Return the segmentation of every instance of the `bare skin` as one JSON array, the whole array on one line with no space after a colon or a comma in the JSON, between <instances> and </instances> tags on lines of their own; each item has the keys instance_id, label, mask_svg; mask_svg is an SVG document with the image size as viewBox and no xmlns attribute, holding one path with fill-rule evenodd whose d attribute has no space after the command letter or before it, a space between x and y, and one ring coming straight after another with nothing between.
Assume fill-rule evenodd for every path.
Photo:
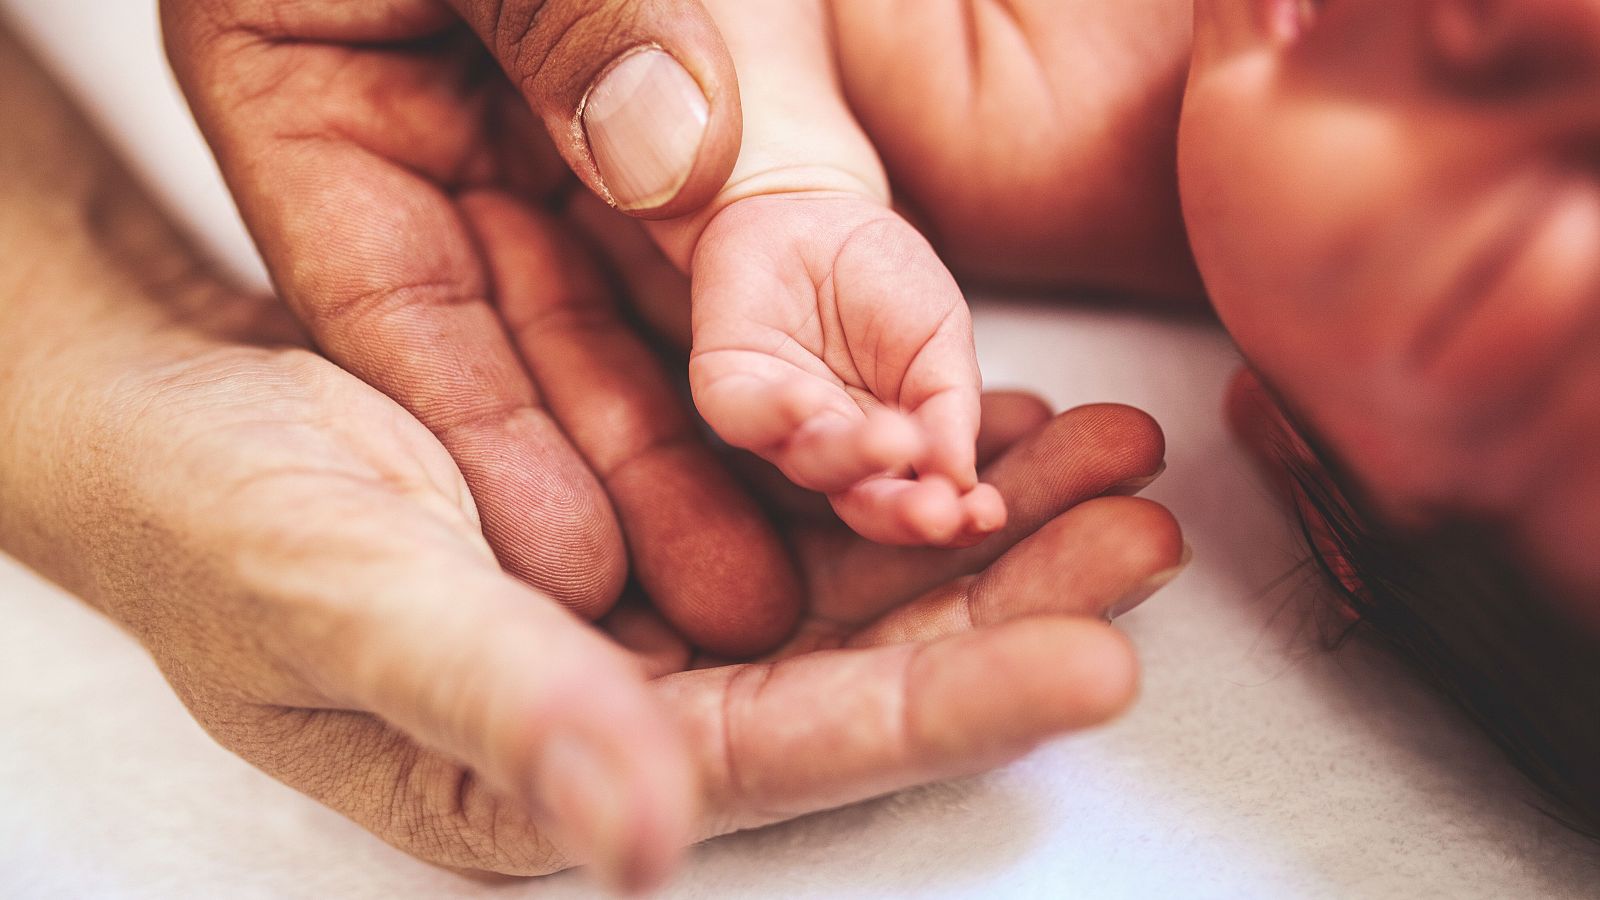
<instances>
[{"instance_id":1,"label":"bare skin","mask_svg":"<svg viewBox=\"0 0 1600 900\"><path fill-rule=\"evenodd\" d=\"M567 177L563 156L598 190L594 161L566 134L589 81L619 52L662 31L673 35L675 52L717 98L700 164L674 204L697 205L725 180L739 142L737 87L715 28L687 14L693 4L552 3L536 21L525 5L394 0L349 4L177 1L161 5L169 54L284 300L330 359L395 400L443 442L470 486L492 549L509 570L586 618L599 617L615 603L631 569L624 527L639 546L672 536L643 533L657 523L612 500L602 479L617 462L631 461L631 476L666 485L671 507L705 509L729 530L705 529L687 558L718 558L728 534L757 536L747 577L703 584L740 626L713 635L690 611L699 601L658 589L656 599L679 628L730 653L757 653L783 640L798 614L798 598L777 538L700 450L671 452L684 444L682 417L635 421L627 442L586 443L558 425L537 382L542 355L524 353L532 343L563 347L561 335L588 330L572 316L524 317L496 302L491 265L480 248L474 204L516 204L530 215L546 206ZM566 474L553 492L537 476L553 465ZM496 52L526 91L498 72ZM569 139L552 145L541 122ZM579 575L568 570L573 557L590 562Z\"/></svg>"},{"instance_id":2,"label":"bare skin","mask_svg":"<svg viewBox=\"0 0 1600 900\"><path fill-rule=\"evenodd\" d=\"M1121 3L1063 0L835 0L830 5L843 88L853 111L884 161L898 196L957 273L1005 283L1081 289L1165 304L1201 305L1201 287L1190 256L1177 197L1175 167L1177 119L1189 63L1193 15L1191 0L1136 0Z\"/></svg>"},{"instance_id":3,"label":"bare skin","mask_svg":"<svg viewBox=\"0 0 1600 900\"><path fill-rule=\"evenodd\" d=\"M1176 118L1189 46L1189 4L820 2L816 0L763 4L710 0L707 4L740 74L745 129L741 154L728 183L698 215L652 223L657 242L693 277L693 353L691 376L699 409L724 438L773 460L798 484L830 494L842 517L865 536L891 543L971 543L1003 521L1004 509L972 478L971 449L979 384L965 304L943 263L892 205L909 207L946 257L973 273L1175 299L1198 295L1179 216L1174 171ZM915 472L918 480L872 476L885 471Z\"/></svg>"},{"instance_id":4,"label":"bare skin","mask_svg":"<svg viewBox=\"0 0 1600 900\"><path fill-rule=\"evenodd\" d=\"M509 315L564 316L587 323L549 353L563 364L539 371L540 407L572 441L628 456L667 452L690 484L573 470L561 454L515 457L544 489L577 497L597 482L622 514L635 558L664 594L705 599L707 607L673 606L655 595L633 597L595 628L500 566L462 467L437 435L393 400L316 354L272 301L241 295L202 266L9 37L0 35L0 117L16 126L0 132L0 237L10 249L0 270L1 356L10 376L0 380L0 539L5 549L86 599L143 643L198 721L223 745L408 851L445 865L531 875L586 861L618 885L637 888L658 882L686 842L997 764L1054 735L1105 720L1131 702L1137 669L1131 649L1102 616L1157 587L1182 555L1181 535L1164 509L1123 495L1160 468L1161 432L1142 414L1121 407L1090 407L1051 419L1035 399L991 397L977 454L1014 513L1004 532L965 552L884 548L855 538L835 519L796 512L768 515L740 491L726 508L754 510L760 529L729 529L713 505L683 516L684 492L734 482L718 457L693 437L656 444L646 439L685 415L633 331L619 321L606 283L553 220L496 197L467 198L474 221L492 224L480 251ZM792 575L796 628L780 650L755 663L726 663L677 621L737 621L741 602L705 590L724 583L720 559L757 560L774 547ZM522 540L557 583L580 583L608 558L579 555L536 526ZM605 382L621 358L635 362L631 379ZM686 557L681 549L721 545L729 556Z\"/></svg>"},{"instance_id":5,"label":"bare skin","mask_svg":"<svg viewBox=\"0 0 1600 900\"><path fill-rule=\"evenodd\" d=\"M1592 225L1594 4L1585 0L1497 3L1329 1L1312 29L1295 18L1318 5L1219 2L1200 5L1201 38L1186 129L1183 178L1194 245L1220 310L1249 355L1362 476L1393 519L1422 527L1442 516L1489 513L1513 521L1530 556L1578 597L1593 597L1593 406ZM885 209L887 182L958 270L1004 269L1023 277L1141 293L1183 294L1195 285L1178 219L1171 157L1189 39L1187 6L1085 4L1081 15L1109 17L1102 33L1021 3L884 4L829 5L825 14L842 97L883 168L847 165L868 187L821 179L800 189L833 189ZM1530 205L1529 243L1487 294L1456 296L1475 226L1516 220L1493 208L1529 186L1549 191L1555 206ZM1522 91L1514 104L1481 92L1509 70ZM1434 369L1419 372L1405 354L1419 346L1437 351ZM694 239L665 247L688 266L698 232ZM1286 32L1256 16L1291 9ZM1088 48L1050 42L1088 34ZM687 203L656 216L670 221L695 206ZM1433 17L1464 12L1466 20L1441 26ZM1432 255L1409 254L1427 234ZM1443 308L1474 315L1429 316ZM1260 253L1268 243L1292 252Z\"/></svg>"},{"instance_id":6,"label":"bare skin","mask_svg":"<svg viewBox=\"0 0 1600 900\"><path fill-rule=\"evenodd\" d=\"M1182 180L1188 231L1217 310L1251 362L1361 482L1381 514L1397 527L1423 529L1463 517L1504 527L1535 572L1591 620L1600 577L1590 548L1600 526L1600 467L1593 399L1600 385L1600 356L1594 355L1600 276L1594 261L1600 216L1594 112L1600 76L1600 6L1592 0L1416 0L1400 3L1359 0L1222 0L1117 4L901 2L828 3L840 89L903 202L957 271L1179 299L1196 286L1173 176L1180 98L1184 107ZM1265 397L1245 379L1236 408L1278 415L1244 399Z\"/></svg>"},{"instance_id":7,"label":"bare skin","mask_svg":"<svg viewBox=\"0 0 1600 900\"><path fill-rule=\"evenodd\" d=\"M973 463L980 386L965 303L944 265L892 203L898 199L961 270L1017 281L1047 281L1170 300L1199 294L1183 237L1172 167L1176 116L1189 39L1188 3L1117 4L824 2L602 4L389 0L345 7L169 0L165 7L173 61L282 291L332 357L410 408L453 449L481 498L498 553L513 569L583 609L604 609L617 582L553 586L503 510L540 501L508 477L479 470L481 455L561 442L536 421L488 421L481 412L525 408L527 393L483 303L487 275L457 198L483 189L524 201L549 174L539 120L583 180L609 197L574 122L592 78L637 46L663 41L705 91L711 113L694 173L672 201L641 211L668 257L695 276L692 380L701 415L727 440L772 460L797 483L828 494L842 518L863 534L887 543L972 544L1004 523L1003 502L978 482ZM616 553L616 526L594 500L548 511L604 552ZM348 247L328 244L326 234L350 235Z\"/></svg>"},{"instance_id":8,"label":"bare skin","mask_svg":"<svg viewBox=\"0 0 1600 900\"><path fill-rule=\"evenodd\" d=\"M1360 482L1369 502L1395 527L1420 530L1463 518L1502 528L1518 554L1586 619L1600 622L1600 565L1591 549L1600 529L1600 353L1600 165L1600 5L1592 0L1497 2L1339 0L1307 5L1211 0L1200 7L1196 64L1183 125L1182 177L1194 246L1219 313L1256 369ZM1275 418L1273 404L1241 403L1256 416ZM1261 397L1245 380L1239 395Z\"/></svg>"}]
</instances>

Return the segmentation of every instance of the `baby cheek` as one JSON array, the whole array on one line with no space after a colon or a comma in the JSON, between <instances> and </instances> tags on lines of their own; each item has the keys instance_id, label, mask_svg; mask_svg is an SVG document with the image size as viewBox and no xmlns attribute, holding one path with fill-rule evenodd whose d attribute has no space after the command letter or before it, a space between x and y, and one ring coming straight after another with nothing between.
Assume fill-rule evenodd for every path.
<instances>
[{"instance_id":1,"label":"baby cheek","mask_svg":"<svg viewBox=\"0 0 1600 900\"><path fill-rule=\"evenodd\" d=\"M1395 320L1392 298L1372 289L1389 260L1397 208L1414 207L1416 188L1408 179L1401 146L1406 136L1383 117L1325 109L1319 105L1312 110L1295 110L1268 128L1252 130L1250 138L1213 136L1232 143L1228 164L1206 166L1204 185L1192 185L1186 198L1195 249L1218 312L1253 360L1281 356L1285 365L1306 370L1306 377L1325 376L1343 358L1365 367L1360 355L1395 342L1380 332Z\"/></svg>"},{"instance_id":2,"label":"baby cheek","mask_svg":"<svg viewBox=\"0 0 1600 900\"><path fill-rule=\"evenodd\" d=\"M1600 335L1600 186L1584 183L1567 190L1535 227L1511 263L1470 297L1419 346L1416 369L1422 387L1459 406L1464 425L1489 428L1521 427L1568 376L1572 360L1593 352Z\"/></svg>"}]
</instances>

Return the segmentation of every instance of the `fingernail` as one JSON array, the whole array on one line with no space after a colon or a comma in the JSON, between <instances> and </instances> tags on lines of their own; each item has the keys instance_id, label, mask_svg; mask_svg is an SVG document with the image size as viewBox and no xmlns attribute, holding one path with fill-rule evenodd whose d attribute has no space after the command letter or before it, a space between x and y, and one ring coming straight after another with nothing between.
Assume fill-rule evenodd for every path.
<instances>
[{"instance_id":1,"label":"fingernail","mask_svg":"<svg viewBox=\"0 0 1600 900\"><path fill-rule=\"evenodd\" d=\"M1115 486L1106 493L1113 496L1132 496L1138 494L1161 477L1167 469L1167 465L1164 460L1154 473L1125 481Z\"/></svg>"},{"instance_id":2,"label":"fingernail","mask_svg":"<svg viewBox=\"0 0 1600 900\"><path fill-rule=\"evenodd\" d=\"M669 53L654 47L632 51L612 64L592 86L582 106L581 119L596 166L614 205L629 210L651 209L667 203L678 194L693 170L709 119L709 102L695 80Z\"/></svg>"},{"instance_id":3,"label":"fingernail","mask_svg":"<svg viewBox=\"0 0 1600 900\"><path fill-rule=\"evenodd\" d=\"M535 783L535 801L551 818L550 827L564 838L575 855L592 867L602 879L611 882L624 877L628 852L630 812L627 798L618 779L606 770L601 753L579 738L557 735L548 740L542 753Z\"/></svg>"},{"instance_id":4,"label":"fingernail","mask_svg":"<svg viewBox=\"0 0 1600 900\"><path fill-rule=\"evenodd\" d=\"M1180 560L1175 566L1152 575L1107 611L1107 620L1114 620L1132 611L1173 581L1188 567L1193 557L1192 547L1185 542Z\"/></svg>"}]
</instances>

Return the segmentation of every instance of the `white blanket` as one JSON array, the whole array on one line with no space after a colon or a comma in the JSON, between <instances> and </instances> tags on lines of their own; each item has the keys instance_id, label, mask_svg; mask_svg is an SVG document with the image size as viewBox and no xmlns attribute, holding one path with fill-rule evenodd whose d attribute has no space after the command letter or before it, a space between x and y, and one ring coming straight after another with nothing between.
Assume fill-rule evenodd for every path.
<instances>
[{"instance_id":1,"label":"white blanket","mask_svg":"<svg viewBox=\"0 0 1600 900\"><path fill-rule=\"evenodd\" d=\"M1307 611L1316 591L1296 567L1302 556L1297 537L1220 423L1221 391L1237 357L1214 327L1012 301L979 306L979 341L990 385L1028 385L1062 406L1106 399L1137 404L1158 416L1169 434L1169 472L1147 495L1172 506L1197 552L1192 569L1150 604L1121 621L1141 648L1147 669L1144 696L1130 716L1108 728L1055 743L1004 770L708 843L696 851L667 897L1026 896L1100 898L1512 898L1600 896L1600 852L1546 820L1493 749L1386 660L1365 649L1325 654ZM220 750L191 722L141 651L105 621L12 564L0 563L0 897L575 897L593 894L580 874L490 887L414 862ZM159 61L152 0L0 0L180 214L243 273L259 278L259 267Z\"/></svg>"}]
</instances>

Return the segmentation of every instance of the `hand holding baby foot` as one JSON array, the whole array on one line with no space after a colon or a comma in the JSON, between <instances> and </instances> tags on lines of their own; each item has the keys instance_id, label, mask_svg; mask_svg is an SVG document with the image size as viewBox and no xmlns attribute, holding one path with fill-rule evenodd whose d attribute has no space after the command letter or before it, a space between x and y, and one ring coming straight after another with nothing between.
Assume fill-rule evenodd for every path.
<instances>
[{"instance_id":1,"label":"hand holding baby foot","mask_svg":"<svg viewBox=\"0 0 1600 900\"><path fill-rule=\"evenodd\" d=\"M753 451L777 465L797 485L828 494L841 518L865 537L888 544L970 544L1005 525L1005 506L995 489L977 482L975 455L981 385L968 310L960 289L926 241L908 223L879 203L844 193L755 196L727 205L706 227L692 260L694 345L690 373L696 402L708 423L730 444Z\"/></svg>"}]
</instances>

